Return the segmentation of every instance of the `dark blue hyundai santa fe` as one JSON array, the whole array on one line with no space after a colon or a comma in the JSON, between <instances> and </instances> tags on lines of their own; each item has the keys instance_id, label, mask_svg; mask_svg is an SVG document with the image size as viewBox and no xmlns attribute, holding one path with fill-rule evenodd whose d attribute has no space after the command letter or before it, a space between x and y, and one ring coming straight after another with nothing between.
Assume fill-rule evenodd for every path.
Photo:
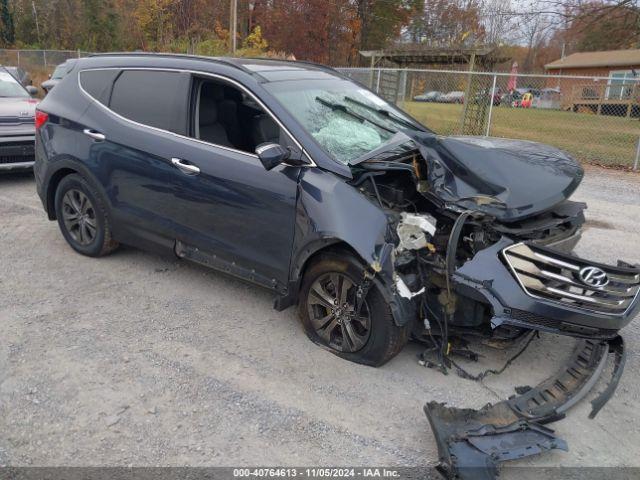
<instances>
[{"instance_id":1,"label":"dark blue hyundai santa fe","mask_svg":"<svg viewBox=\"0 0 640 480\"><path fill-rule=\"evenodd\" d=\"M556 148L529 142L479 137L442 137L364 87L329 68L300 62L145 54L106 54L79 60L38 107L35 170L37 189L49 218L58 222L65 240L79 253L95 257L113 252L120 243L174 254L262 285L275 291L277 310L297 304L304 329L312 340L346 359L379 366L397 354L410 337L431 339L447 354L451 338L489 338L501 341L515 340L536 329L609 344L639 309L640 270L621 261L616 267L578 258L571 253L580 236L585 205L569 200L584 175L576 161Z\"/></svg>"}]
</instances>

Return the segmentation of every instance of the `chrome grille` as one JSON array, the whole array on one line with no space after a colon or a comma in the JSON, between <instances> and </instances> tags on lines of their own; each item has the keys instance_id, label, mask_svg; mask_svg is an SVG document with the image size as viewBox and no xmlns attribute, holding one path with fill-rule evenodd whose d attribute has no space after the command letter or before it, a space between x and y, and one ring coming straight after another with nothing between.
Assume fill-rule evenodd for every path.
<instances>
[{"instance_id":1,"label":"chrome grille","mask_svg":"<svg viewBox=\"0 0 640 480\"><path fill-rule=\"evenodd\" d=\"M636 269L597 265L608 277L608 283L603 286L592 286L580 280L580 270L594 265L579 258L535 246L519 243L503 250L503 255L511 271L527 294L578 308L605 314L624 314L637 297L640 290L640 271Z\"/></svg>"}]
</instances>

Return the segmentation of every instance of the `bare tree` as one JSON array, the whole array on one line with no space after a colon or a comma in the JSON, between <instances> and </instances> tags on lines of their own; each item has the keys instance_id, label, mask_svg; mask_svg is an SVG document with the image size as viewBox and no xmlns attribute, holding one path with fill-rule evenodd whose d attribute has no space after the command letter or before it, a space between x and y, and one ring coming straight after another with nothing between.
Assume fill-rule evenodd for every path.
<instances>
[{"instance_id":1,"label":"bare tree","mask_svg":"<svg viewBox=\"0 0 640 480\"><path fill-rule=\"evenodd\" d=\"M512 5L511 0L485 0L480 7L482 22L485 32L485 42L491 44L498 44L510 40L513 33L513 27L516 22L516 17L503 13L512 11Z\"/></svg>"}]
</instances>

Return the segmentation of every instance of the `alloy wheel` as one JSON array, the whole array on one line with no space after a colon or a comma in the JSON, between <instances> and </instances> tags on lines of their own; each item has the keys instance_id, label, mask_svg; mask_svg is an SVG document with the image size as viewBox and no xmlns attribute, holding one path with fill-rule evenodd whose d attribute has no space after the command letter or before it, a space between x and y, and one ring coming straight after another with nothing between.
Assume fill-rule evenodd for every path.
<instances>
[{"instance_id":1,"label":"alloy wheel","mask_svg":"<svg viewBox=\"0 0 640 480\"><path fill-rule=\"evenodd\" d=\"M85 193L77 189L70 189L64 195L62 202L62 213L64 224L70 236L80 245L85 246L89 245L95 240L97 233L97 224L95 208L90 200Z\"/></svg>"},{"instance_id":2,"label":"alloy wheel","mask_svg":"<svg viewBox=\"0 0 640 480\"><path fill-rule=\"evenodd\" d=\"M307 302L307 307L310 320L316 332L330 347L342 352L349 353L355 352L363 348L368 341L371 331L370 311L365 300L358 314L356 310L356 293L358 288L348 276L340 273L326 273L318 278L310 287Z\"/></svg>"}]
</instances>

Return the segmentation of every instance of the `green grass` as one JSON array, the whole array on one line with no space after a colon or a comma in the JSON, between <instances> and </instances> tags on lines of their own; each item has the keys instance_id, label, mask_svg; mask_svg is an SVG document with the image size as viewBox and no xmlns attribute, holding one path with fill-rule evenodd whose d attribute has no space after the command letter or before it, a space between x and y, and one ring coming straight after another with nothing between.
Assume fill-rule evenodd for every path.
<instances>
[{"instance_id":1,"label":"green grass","mask_svg":"<svg viewBox=\"0 0 640 480\"><path fill-rule=\"evenodd\" d=\"M565 150L581 161L610 165L632 166L635 157L637 142L640 137L640 120L609 116L540 109L518 109L500 106L493 108L491 135L493 136L531 140L556 146ZM406 102L404 106L406 111L433 130L442 134L455 134L460 133L459 127L463 106L433 103Z\"/></svg>"}]
</instances>

